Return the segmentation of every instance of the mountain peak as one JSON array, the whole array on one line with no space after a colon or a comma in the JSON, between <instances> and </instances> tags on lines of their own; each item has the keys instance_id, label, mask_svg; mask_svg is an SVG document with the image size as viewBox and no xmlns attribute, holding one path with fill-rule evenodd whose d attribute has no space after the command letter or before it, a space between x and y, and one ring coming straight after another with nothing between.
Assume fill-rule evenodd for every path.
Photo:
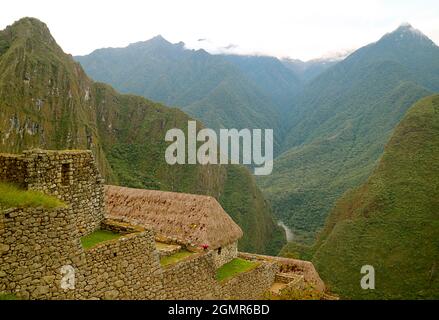
<instances>
[{"instance_id":1,"label":"mountain peak","mask_svg":"<svg viewBox=\"0 0 439 320\"><path fill-rule=\"evenodd\" d=\"M393 32L400 33L411 33L420 36L426 37L421 31L413 27L410 23L406 22L404 22L400 24L400 26Z\"/></svg>"},{"instance_id":2,"label":"mountain peak","mask_svg":"<svg viewBox=\"0 0 439 320\"><path fill-rule=\"evenodd\" d=\"M28 47L31 42L33 47L41 47L42 44L49 46L53 48L60 49L53 38L49 29L46 24L39 20L35 18L30 17L26 17L20 19L16 21L11 25L7 26L5 30L3 30L5 34L8 34L10 41L13 41L23 39L30 40Z\"/></svg>"},{"instance_id":3,"label":"mountain peak","mask_svg":"<svg viewBox=\"0 0 439 320\"><path fill-rule=\"evenodd\" d=\"M50 37L51 37L50 31L45 23L35 18L31 17L26 17L20 19L12 24L12 25L7 28L9 28L20 34L25 33L29 34L30 33L39 33L40 35L44 35Z\"/></svg>"},{"instance_id":4,"label":"mountain peak","mask_svg":"<svg viewBox=\"0 0 439 320\"><path fill-rule=\"evenodd\" d=\"M165 39L162 35L158 35L154 37L149 40L149 42L151 42L161 44L171 44L170 42Z\"/></svg>"},{"instance_id":5,"label":"mountain peak","mask_svg":"<svg viewBox=\"0 0 439 320\"><path fill-rule=\"evenodd\" d=\"M395 33L402 33L411 34L417 36L422 36L420 37L428 38L425 34L418 29L414 28L411 24L407 22L403 22L394 32Z\"/></svg>"},{"instance_id":6,"label":"mountain peak","mask_svg":"<svg viewBox=\"0 0 439 320\"><path fill-rule=\"evenodd\" d=\"M382 40L390 40L394 42L401 43L411 43L415 41L419 44L422 44L430 46L435 43L431 40L423 33L419 30L415 28L408 22L402 22L399 27L392 32L388 33L382 37Z\"/></svg>"},{"instance_id":7,"label":"mountain peak","mask_svg":"<svg viewBox=\"0 0 439 320\"><path fill-rule=\"evenodd\" d=\"M38 19L37 18L29 17L24 17L14 22L12 26L23 25L25 25L29 27L38 28L47 28L46 24Z\"/></svg>"},{"instance_id":8,"label":"mountain peak","mask_svg":"<svg viewBox=\"0 0 439 320\"><path fill-rule=\"evenodd\" d=\"M164 36L158 35L151 38L148 40L132 43L127 47L132 48L142 49L147 48L162 48L172 46L172 44L163 37Z\"/></svg>"},{"instance_id":9,"label":"mountain peak","mask_svg":"<svg viewBox=\"0 0 439 320\"><path fill-rule=\"evenodd\" d=\"M413 29L412 25L408 22L402 22L399 27L400 28L404 28Z\"/></svg>"}]
</instances>

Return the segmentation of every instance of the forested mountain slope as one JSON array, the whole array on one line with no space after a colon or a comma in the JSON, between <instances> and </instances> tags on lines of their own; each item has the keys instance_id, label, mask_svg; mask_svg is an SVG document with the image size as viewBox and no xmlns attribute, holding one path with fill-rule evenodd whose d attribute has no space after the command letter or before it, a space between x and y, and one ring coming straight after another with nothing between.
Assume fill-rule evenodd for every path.
<instances>
[{"instance_id":1,"label":"forested mountain slope","mask_svg":"<svg viewBox=\"0 0 439 320\"><path fill-rule=\"evenodd\" d=\"M284 133L283 126L283 111L291 105L291 99L301 86L301 82L292 71L287 68L276 58L264 57L221 55L212 55L203 50L187 50L183 43L172 44L159 35L147 41L135 43L123 48L106 48L96 50L89 55L75 57L81 64L89 75L96 80L109 83L122 92L138 94L166 104L177 107L203 122L207 127L215 129L224 128L267 128L274 129L275 147L278 151Z\"/></svg>"},{"instance_id":2,"label":"forested mountain slope","mask_svg":"<svg viewBox=\"0 0 439 320\"><path fill-rule=\"evenodd\" d=\"M346 193L337 203L330 215L314 249L315 253L313 260L322 278L330 285L331 289L345 297L351 298L412 299L439 298L439 276L438 272L439 252L439 95L423 98L410 109L395 130L376 169L366 183L359 187ZM372 265L375 269L376 290L362 290L360 286L361 270L362 265Z\"/></svg>"},{"instance_id":3,"label":"forested mountain slope","mask_svg":"<svg viewBox=\"0 0 439 320\"><path fill-rule=\"evenodd\" d=\"M323 224L336 199L348 189L357 186L366 180L375 166L392 131L410 106L420 98L439 90L439 48L427 37L409 25L403 25L396 30L384 36L378 41L358 50L342 61L331 67L306 86L292 107L289 120L290 128L281 148L285 151L275 160L274 170L271 176L261 178L259 182L264 192L272 201L276 215L299 234L313 235Z\"/></svg>"}]
</instances>

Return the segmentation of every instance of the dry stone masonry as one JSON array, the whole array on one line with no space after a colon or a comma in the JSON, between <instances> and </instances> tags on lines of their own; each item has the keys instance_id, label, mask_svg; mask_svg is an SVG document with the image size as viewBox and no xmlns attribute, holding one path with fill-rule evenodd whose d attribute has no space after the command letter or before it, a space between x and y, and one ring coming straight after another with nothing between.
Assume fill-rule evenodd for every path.
<instances>
[{"instance_id":1,"label":"dry stone masonry","mask_svg":"<svg viewBox=\"0 0 439 320\"><path fill-rule=\"evenodd\" d=\"M161 265L160 258L163 253L156 247L157 231L147 224L137 224L110 218L106 213L104 201L104 185L94 163L93 155L88 151L47 151L37 150L25 152L21 155L0 155L0 180L15 183L28 190L38 190L63 200L68 206L64 208L47 209L39 208L8 208L0 211L0 293L10 293L24 299L254 299L261 298L264 292L268 290L286 264L261 256L239 253L243 258L258 261L258 267L223 281L217 281L215 277L218 267L238 256L236 241L226 242L223 246L202 250L177 263L166 266ZM100 243L86 250L81 244L81 237L99 229L120 233L118 238ZM293 263L298 268L306 266L308 274L304 280L319 281L318 275L312 271L310 266ZM221 239L215 239L219 244Z\"/></svg>"},{"instance_id":2,"label":"dry stone masonry","mask_svg":"<svg viewBox=\"0 0 439 320\"><path fill-rule=\"evenodd\" d=\"M0 180L15 183L27 190L37 190L56 197L65 202L70 204L76 219L76 224L80 234L85 234L89 233L97 228L104 217L104 204L103 181L95 164L91 151L50 151L35 150L31 151L26 151L21 155L16 155L0 154Z\"/></svg>"}]
</instances>

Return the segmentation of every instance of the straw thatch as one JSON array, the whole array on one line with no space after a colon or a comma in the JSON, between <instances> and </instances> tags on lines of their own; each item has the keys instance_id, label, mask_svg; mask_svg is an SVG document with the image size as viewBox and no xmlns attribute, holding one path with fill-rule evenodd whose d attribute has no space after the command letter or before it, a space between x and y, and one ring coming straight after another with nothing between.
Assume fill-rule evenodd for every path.
<instances>
[{"instance_id":1,"label":"straw thatch","mask_svg":"<svg viewBox=\"0 0 439 320\"><path fill-rule=\"evenodd\" d=\"M106 200L106 209L109 216L145 226L154 229L158 238L164 238L195 247L199 247L206 244L211 249L215 249L237 241L243 234L241 229L223 209L214 197L180 193L128 188L115 186L105 186Z\"/></svg>"}]
</instances>

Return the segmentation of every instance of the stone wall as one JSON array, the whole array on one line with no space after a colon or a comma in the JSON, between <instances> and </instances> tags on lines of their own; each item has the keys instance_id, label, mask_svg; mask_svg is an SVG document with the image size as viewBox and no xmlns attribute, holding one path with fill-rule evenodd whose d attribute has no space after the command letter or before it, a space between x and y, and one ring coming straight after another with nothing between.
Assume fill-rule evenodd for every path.
<instances>
[{"instance_id":1,"label":"stone wall","mask_svg":"<svg viewBox=\"0 0 439 320\"><path fill-rule=\"evenodd\" d=\"M124 236L120 238L102 243L88 250L84 250L80 242L80 235L75 224L76 220L71 208L48 210L32 208L11 209L0 212L0 292L12 293L25 299L151 299L163 297L162 270L156 250L153 231L149 230ZM64 274L61 269L66 266L73 269L74 281L74 288L64 289L61 285Z\"/></svg>"},{"instance_id":2,"label":"stone wall","mask_svg":"<svg viewBox=\"0 0 439 320\"><path fill-rule=\"evenodd\" d=\"M215 279L216 270L212 251L205 254L201 253L194 256L187 260L171 266L164 268L163 280L165 291L164 299L190 299L194 300L203 299L211 299L215 298L217 283Z\"/></svg>"},{"instance_id":3,"label":"stone wall","mask_svg":"<svg viewBox=\"0 0 439 320\"><path fill-rule=\"evenodd\" d=\"M317 291L323 292L326 290L324 282L321 279L313 264L308 261L279 257L268 256L241 252L239 252L238 256L244 259L256 261L265 261L272 262L276 263L279 267L279 271L283 273L294 273L298 275L302 275L304 279L305 284L313 286Z\"/></svg>"},{"instance_id":4,"label":"stone wall","mask_svg":"<svg viewBox=\"0 0 439 320\"><path fill-rule=\"evenodd\" d=\"M81 260L81 246L77 229L74 220L74 216L71 208L47 210L32 208L25 209L11 209L0 212L0 291L15 293L21 298L28 299L69 298L70 296L61 290L60 283L62 276L60 272L61 267L65 265L79 265Z\"/></svg>"},{"instance_id":5,"label":"stone wall","mask_svg":"<svg viewBox=\"0 0 439 320\"><path fill-rule=\"evenodd\" d=\"M37 190L57 197L69 205L65 208L52 209L32 208L14 208L0 211L0 292L15 294L23 299L257 299L271 286L279 269L284 272L303 273L305 281L321 281L311 262L239 253L242 258L261 262L258 267L220 282L215 279L217 269L237 256L237 242L217 250L197 253L183 261L165 267L161 266L154 231L118 221L104 220L103 182L96 168L92 154L88 151L36 151L25 152L21 155L0 155L0 180L14 182L26 189ZM99 228L123 234L120 238L101 243L85 251L81 244L81 237Z\"/></svg>"},{"instance_id":6,"label":"stone wall","mask_svg":"<svg viewBox=\"0 0 439 320\"><path fill-rule=\"evenodd\" d=\"M291 274L290 275L284 274L278 274L275 280L276 282L285 283L285 286L279 290L278 295L282 296L283 295L287 295L289 291L299 290L303 290L305 287L305 282L304 277L303 275L299 275Z\"/></svg>"},{"instance_id":7,"label":"stone wall","mask_svg":"<svg viewBox=\"0 0 439 320\"><path fill-rule=\"evenodd\" d=\"M216 270L214 251L198 253L179 263L165 267L160 266L159 254L155 247L155 236L151 229L125 235L117 239L104 242L86 250L82 248L73 211L71 207L49 210L35 208L11 209L0 212L0 292L11 293L25 299L250 299L259 298L261 293L270 287L277 269L272 264L263 262L256 268L225 281L219 282L215 280ZM74 288L63 288L61 283L66 274L61 271L67 266L74 271Z\"/></svg>"},{"instance_id":8,"label":"stone wall","mask_svg":"<svg viewBox=\"0 0 439 320\"><path fill-rule=\"evenodd\" d=\"M87 234L98 228L104 217L104 199L103 182L95 164L91 151L51 151L33 150L31 151L26 151L21 155L16 155L0 154L0 180L10 182L14 182L29 190L37 190L56 197L70 205L76 218L76 224L80 234Z\"/></svg>"},{"instance_id":9,"label":"stone wall","mask_svg":"<svg viewBox=\"0 0 439 320\"><path fill-rule=\"evenodd\" d=\"M216 268L218 268L236 258L238 254L238 247L237 242L232 243L232 244L213 250L213 255Z\"/></svg>"},{"instance_id":10,"label":"stone wall","mask_svg":"<svg viewBox=\"0 0 439 320\"><path fill-rule=\"evenodd\" d=\"M26 163L24 159L20 155L4 154L0 154L0 181L12 182L19 186L24 187L25 185L26 167Z\"/></svg>"},{"instance_id":11,"label":"stone wall","mask_svg":"<svg viewBox=\"0 0 439 320\"><path fill-rule=\"evenodd\" d=\"M79 268L77 277L78 283L75 290L76 298L83 299L156 299L163 295L162 271L155 246L154 235L150 229L140 233L127 235L122 238L108 241L85 251L85 263Z\"/></svg>"},{"instance_id":12,"label":"stone wall","mask_svg":"<svg viewBox=\"0 0 439 320\"><path fill-rule=\"evenodd\" d=\"M270 288L274 281L276 274L279 270L278 264L267 262L260 262L260 265L253 269L246 272L241 273L230 279L226 279L219 283L218 298L222 299L245 300L261 299L266 291Z\"/></svg>"},{"instance_id":13,"label":"stone wall","mask_svg":"<svg viewBox=\"0 0 439 320\"><path fill-rule=\"evenodd\" d=\"M27 188L30 190L38 190L57 197L66 203L70 204L76 217L76 222L78 230L81 234L86 234L91 232L98 228L104 217L104 197L103 182L94 161L94 158L91 151L25 151L24 154L29 160L27 175Z\"/></svg>"}]
</instances>

